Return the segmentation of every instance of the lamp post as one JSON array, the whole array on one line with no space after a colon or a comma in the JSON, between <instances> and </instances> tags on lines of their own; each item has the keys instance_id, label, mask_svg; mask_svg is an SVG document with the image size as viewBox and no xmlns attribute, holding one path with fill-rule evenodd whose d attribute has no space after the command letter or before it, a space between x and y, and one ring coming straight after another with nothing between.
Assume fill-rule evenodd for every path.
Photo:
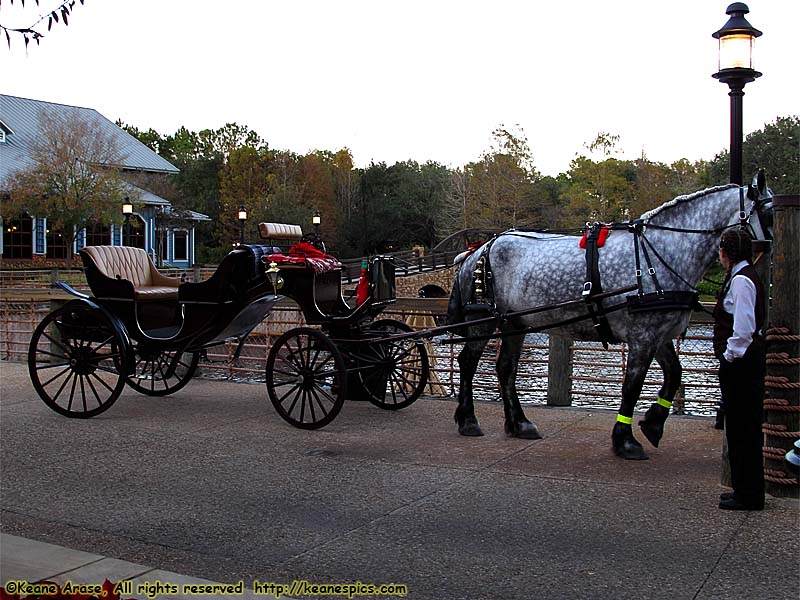
<instances>
[{"instance_id":1,"label":"lamp post","mask_svg":"<svg viewBox=\"0 0 800 600\"><path fill-rule=\"evenodd\" d=\"M755 38L761 36L762 32L754 28L743 16L750 11L746 4L738 2L728 6L726 12L730 17L726 24L711 36L719 40L719 55L718 72L711 76L729 86L730 106L730 182L742 186L742 140L743 136L742 113L744 86L763 74L753 69L753 50Z\"/></svg>"},{"instance_id":2,"label":"lamp post","mask_svg":"<svg viewBox=\"0 0 800 600\"><path fill-rule=\"evenodd\" d=\"M239 245L242 245L244 242L244 225L247 218L247 210L243 204L239 206L238 215L238 219L240 223L240 238Z\"/></svg>"},{"instance_id":3,"label":"lamp post","mask_svg":"<svg viewBox=\"0 0 800 600\"><path fill-rule=\"evenodd\" d=\"M321 224L321 213L316 209L312 217L312 223L314 227L314 234L313 245L319 249L324 251L324 246L322 243L321 237L319 232Z\"/></svg>"},{"instance_id":4,"label":"lamp post","mask_svg":"<svg viewBox=\"0 0 800 600\"><path fill-rule=\"evenodd\" d=\"M122 213L125 217L125 221L123 235L122 245L125 246L125 238L127 237L130 244L130 218L133 213L133 205L128 196L125 196L122 206Z\"/></svg>"}]
</instances>

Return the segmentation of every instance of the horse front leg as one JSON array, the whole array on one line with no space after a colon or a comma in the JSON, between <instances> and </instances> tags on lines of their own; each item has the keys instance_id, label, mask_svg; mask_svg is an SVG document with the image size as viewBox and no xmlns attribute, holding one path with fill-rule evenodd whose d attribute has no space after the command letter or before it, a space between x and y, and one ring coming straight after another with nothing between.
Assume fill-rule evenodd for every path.
<instances>
[{"instance_id":1,"label":"horse front leg","mask_svg":"<svg viewBox=\"0 0 800 600\"><path fill-rule=\"evenodd\" d=\"M460 375L460 380L458 396L458 404L455 412L454 419L458 426L458 431L461 435L475 437L484 435L480 427L474 411L473 390L473 381L486 341L467 342L458 356L458 360ZM467 335L475 335L473 328Z\"/></svg>"},{"instance_id":2,"label":"horse front leg","mask_svg":"<svg viewBox=\"0 0 800 600\"><path fill-rule=\"evenodd\" d=\"M657 346L631 342L627 361L626 372L622 390L622 400L615 425L612 431L612 444L614 452L619 456L628 460L644 460L648 458L642 446L635 438L632 432L632 424L634 408L641 392L647 372L655 354Z\"/></svg>"},{"instance_id":3,"label":"horse front leg","mask_svg":"<svg viewBox=\"0 0 800 600\"><path fill-rule=\"evenodd\" d=\"M655 358L664 373L664 380L657 399L646 412L644 419L638 422L643 434L652 445L657 448L663 435L664 425L669 415L673 400L681 384L682 368L674 347L672 340L668 340L656 350Z\"/></svg>"},{"instance_id":4,"label":"horse front leg","mask_svg":"<svg viewBox=\"0 0 800 600\"><path fill-rule=\"evenodd\" d=\"M519 360L522 350L525 335L517 335L504 338L501 347L496 366L496 370L504 404L505 420L505 430L508 435L522 439L536 440L542 437L535 423L529 422L525 416L517 395L516 382Z\"/></svg>"}]
</instances>

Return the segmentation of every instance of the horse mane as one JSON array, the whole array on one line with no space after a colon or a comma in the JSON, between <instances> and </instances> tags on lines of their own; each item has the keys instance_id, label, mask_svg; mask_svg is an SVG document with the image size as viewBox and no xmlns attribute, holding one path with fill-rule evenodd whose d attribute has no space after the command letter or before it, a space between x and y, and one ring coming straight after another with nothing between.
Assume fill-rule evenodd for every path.
<instances>
[{"instance_id":1,"label":"horse mane","mask_svg":"<svg viewBox=\"0 0 800 600\"><path fill-rule=\"evenodd\" d=\"M737 184L725 184L727 185L717 186L698 191L691 194L679 196L671 200L666 202L661 205L642 214L640 218L644 221L648 221L657 215L681 203L691 201L706 195L731 188L738 187Z\"/></svg>"}]
</instances>

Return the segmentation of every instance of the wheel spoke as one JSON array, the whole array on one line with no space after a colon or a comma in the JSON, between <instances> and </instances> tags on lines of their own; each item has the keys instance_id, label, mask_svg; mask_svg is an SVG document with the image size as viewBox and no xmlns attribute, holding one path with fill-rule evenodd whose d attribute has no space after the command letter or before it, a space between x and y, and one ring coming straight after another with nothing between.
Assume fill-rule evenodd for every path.
<instances>
[{"instance_id":1,"label":"wheel spoke","mask_svg":"<svg viewBox=\"0 0 800 600\"><path fill-rule=\"evenodd\" d=\"M89 376L86 377L87 382L95 397L98 403L98 407L102 406L102 401Z\"/></svg>"},{"instance_id":2,"label":"wheel spoke","mask_svg":"<svg viewBox=\"0 0 800 600\"><path fill-rule=\"evenodd\" d=\"M70 376L65 379L56 393L52 398L53 401L56 402L61 393L64 389L65 387L72 378L75 375L73 371L70 370Z\"/></svg>"},{"instance_id":3,"label":"wheel spoke","mask_svg":"<svg viewBox=\"0 0 800 600\"><path fill-rule=\"evenodd\" d=\"M99 382L111 392L115 391L101 378L95 373L90 374L95 377L95 379Z\"/></svg>"},{"instance_id":4,"label":"wheel spoke","mask_svg":"<svg viewBox=\"0 0 800 600\"><path fill-rule=\"evenodd\" d=\"M317 394L317 388L313 388L312 393L314 397L317 401L319 407L323 414L323 416L327 416L328 412L325 407L324 404Z\"/></svg>"},{"instance_id":5,"label":"wheel spoke","mask_svg":"<svg viewBox=\"0 0 800 600\"><path fill-rule=\"evenodd\" d=\"M55 339L45 332L43 330L42 335L46 338L53 344L54 344L62 349L65 353L69 354L70 352L68 347L63 344L59 341Z\"/></svg>"},{"instance_id":6,"label":"wheel spoke","mask_svg":"<svg viewBox=\"0 0 800 600\"><path fill-rule=\"evenodd\" d=\"M74 374L73 380L70 393L69 403L67 409L67 410L71 410L75 392L78 376L77 374Z\"/></svg>"},{"instance_id":7,"label":"wheel spoke","mask_svg":"<svg viewBox=\"0 0 800 600\"><path fill-rule=\"evenodd\" d=\"M53 377L46 382L42 383L42 387L45 387L66 373L71 371L71 367L68 363L60 366L67 366L67 368L63 370ZM41 370L43 369L38 369Z\"/></svg>"}]
</instances>

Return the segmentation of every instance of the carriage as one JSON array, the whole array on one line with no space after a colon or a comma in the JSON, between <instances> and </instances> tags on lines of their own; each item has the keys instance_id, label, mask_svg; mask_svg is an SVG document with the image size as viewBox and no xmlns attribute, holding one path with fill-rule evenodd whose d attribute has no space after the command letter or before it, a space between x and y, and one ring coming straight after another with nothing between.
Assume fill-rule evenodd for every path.
<instances>
[{"instance_id":1,"label":"carriage","mask_svg":"<svg viewBox=\"0 0 800 600\"><path fill-rule=\"evenodd\" d=\"M148 396L166 396L183 388L197 372L200 360L208 348L228 342L237 343L233 360L237 359L249 334L264 320L282 297L296 301L307 325L288 330L271 343L265 374L268 395L279 416L297 428L314 429L328 425L340 411L346 398L367 400L385 410L405 409L421 395L427 383L429 363L424 343L405 335L412 329L402 321L378 317L395 300L394 265L392 257L374 256L363 274L361 285L365 292L359 303L343 298L341 263L300 240L286 253L273 243L302 238L300 226L262 222L259 229L270 245L241 245L227 254L209 279L195 284L162 275L144 250L130 247L90 246L80 251L91 296L60 282L56 284L75 298L49 313L35 329L29 346L28 365L33 386L47 406L66 417L91 418L110 408L126 386Z\"/></svg>"}]
</instances>

